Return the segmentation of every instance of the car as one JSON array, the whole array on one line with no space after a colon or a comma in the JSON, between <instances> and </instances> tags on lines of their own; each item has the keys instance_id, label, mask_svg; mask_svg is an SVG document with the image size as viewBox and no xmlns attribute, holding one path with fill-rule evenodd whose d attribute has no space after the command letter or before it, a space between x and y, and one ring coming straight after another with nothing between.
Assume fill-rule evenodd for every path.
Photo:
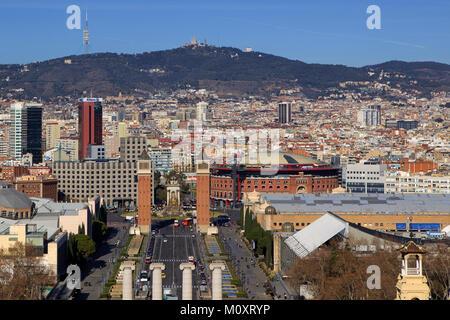
<instances>
[{"instance_id":1,"label":"car","mask_svg":"<svg viewBox=\"0 0 450 320\"><path fill-rule=\"evenodd\" d=\"M168 241L167 238L164 238L163 241L165 243Z\"/></svg>"},{"instance_id":2,"label":"car","mask_svg":"<svg viewBox=\"0 0 450 320\"><path fill-rule=\"evenodd\" d=\"M192 234L192 238L195 238L195 234Z\"/></svg>"},{"instance_id":3,"label":"car","mask_svg":"<svg viewBox=\"0 0 450 320\"><path fill-rule=\"evenodd\" d=\"M145 260L146 263L150 263L151 261L151 257L149 256L147 256Z\"/></svg>"},{"instance_id":4,"label":"car","mask_svg":"<svg viewBox=\"0 0 450 320\"><path fill-rule=\"evenodd\" d=\"M141 271L139 280L141 281L139 282L147 282L148 280L148 275L147 271Z\"/></svg>"},{"instance_id":5,"label":"car","mask_svg":"<svg viewBox=\"0 0 450 320\"><path fill-rule=\"evenodd\" d=\"M201 281L201 285L206 285L207 284L206 279L202 279Z\"/></svg>"}]
</instances>

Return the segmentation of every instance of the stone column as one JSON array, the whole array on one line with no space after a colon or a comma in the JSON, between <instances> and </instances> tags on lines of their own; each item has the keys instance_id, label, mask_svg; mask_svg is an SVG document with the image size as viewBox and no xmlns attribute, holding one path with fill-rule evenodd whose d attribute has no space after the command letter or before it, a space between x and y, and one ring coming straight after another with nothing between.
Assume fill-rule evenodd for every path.
<instances>
[{"instance_id":1,"label":"stone column","mask_svg":"<svg viewBox=\"0 0 450 320\"><path fill-rule=\"evenodd\" d=\"M162 263L151 263L150 266L150 270L153 271L152 276L152 300L162 300L162 275L161 277L162 270L165 270L165 265Z\"/></svg>"},{"instance_id":2,"label":"stone column","mask_svg":"<svg viewBox=\"0 0 450 320\"><path fill-rule=\"evenodd\" d=\"M192 300L192 272L195 268L195 266L191 263L181 263L179 267L182 272L183 272L182 277L182 300Z\"/></svg>"},{"instance_id":3,"label":"stone column","mask_svg":"<svg viewBox=\"0 0 450 320\"><path fill-rule=\"evenodd\" d=\"M122 286L123 290L122 295L122 300L133 300L133 294L132 275L132 271L130 267L125 267L123 271L123 282Z\"/></svg>"},{"instance_id":4,"label":"stone column","mask_svg":"<svg viewBox=\"0 0 450 320\"><path fill-rule=\"evenodd\" d=\"M222 300L222 270L225 270L225 265L222 263L215 262L211 263L209 267L212 272L212 300Z\"/></svg>"}]
</instances>

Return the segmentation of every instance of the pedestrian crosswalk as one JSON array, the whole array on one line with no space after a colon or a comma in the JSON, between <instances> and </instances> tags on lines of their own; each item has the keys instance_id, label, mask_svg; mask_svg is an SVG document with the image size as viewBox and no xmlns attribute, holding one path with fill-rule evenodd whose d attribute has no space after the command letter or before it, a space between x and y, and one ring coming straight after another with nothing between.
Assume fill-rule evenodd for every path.
<instances>
[{"instance_id":1,"label":"pedestrian crosswalk","mask_svg":"<svg viewBox=\"0 0 450 320\"><path fill-rule=\"evenodd\" d=\"M173 284L171 285L163 285L162 288L165 289L182 289L182 285L180 284ZM193 285L192 287L195 289L199 288L199 285Z\"/></svg>"},{"instance_id":2,"label":"pedestrian crosswalk","mask_svg":"<svg viewBox=\"0 0 450 320\"><path fill-rule=\"evenodd\" d=\"M156 235L156 238L175 238L173 237L178 238L192 238L192 234L178 234L172 235L166 234L168 235Z\"/></svg>"},{"instance_id":3,"label":"pedestrian crosswalk","mask_svg":"<svg viewBox=\"0 0 450 320\"><path fill-rule=\"evenodd\" d=\"M180 262L188 262L187 259L153 259L152 262Z\"/></svg>"}]
</instances>

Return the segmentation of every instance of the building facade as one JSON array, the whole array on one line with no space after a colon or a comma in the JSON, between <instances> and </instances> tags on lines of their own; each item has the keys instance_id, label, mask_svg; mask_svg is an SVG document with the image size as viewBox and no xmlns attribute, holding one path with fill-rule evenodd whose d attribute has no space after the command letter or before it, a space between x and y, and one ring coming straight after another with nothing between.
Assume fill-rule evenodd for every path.
<instances>
[{"instance_id":1,"label":"building facade","mask_svg":"<svg viewBox=\"0 0 450 320\"><path fill-rule=\"evenodd\" d=\"M59 138L61 139L56 139L56 146L57 150L54 155L54 160L59 161L75 161L79 160L79 149L78 144L79 146L79 140L74 138Z\"/></svg>"},{"instance_id":2,"label":"building facade","mask_svg":"<svg viewBox=\"0 0 450 320\"><path fill-rule=\"evenodd\" d=\"M15 189L25 194L29 197L33 197L48 198L54 201L58 201L58 190L57 186L58 182L56 178L45 176L22 176L15 179L13 184Z\"/></svg>"},{"instance_id":3,"label":"building facade","mask_svg":"<svg viewBox=\"0 0 450 320\"><path fill-rule=\"evenodd\" d=\"M146 145L146 137L127 137L121 139L121 159L115 159L88 160L80 161L57 161L53 162L53 174L58 180L58 190L64 194L67 201L85 202L90 198L98 195L104 199L107 206L137 206L138 181L137 170L137 161L140 155L136 152L141 149L141 155L144 150Z\"/></svg>"},{"instance_id":4,"label":"building facade","mask_svg":"<svg viewBox=\"0 0 450 320\"><path fill-rule=\"evenodd\" d=\"M300 230L320 217L327 212L331 212L344 220L366 228L388 233L405 232L405 230L413 230L415 225L422 225L421 231L427 231L428 228L441 230L450 224L450 210L448 206L450 195L412 195L394 194L390 195L338 194L297 194L299 195L260 193L254 192L245 195L244 203L244 212L248 208L255 214L258 222L263 229L282 232L282 228L285 223L293 224L295 231ZM275 208L271 210L266 210L269 206Z\"/></svg>"},{"instance_id":5,"label":"building facade","mask_svg":"<svg viewBox=\"0 0 450 320\"><path fill-rule=\"evenodd\" d=\"M26 148L27 128L26 119L27 121L26 110L26 106L22 103L15 103L10 105L10 122L9 139L10 153L10 157L17 160L21 159L22 155Z\"/></svg>"},{"instance_id":6,"label":"building facade","mask_svg":"<svg viewBox=\"0 0 450 320\"><path fill-rule=\"evenodd\" d=\"M415 174L411 174L408 172L399 171L397 172L387 173L386 177L385 186L385 193L437 193L450 194L450 176L432 176Z\"/></svg>"},{"instance_id":7,"label":"building facade","mask_svg":"<svg viewBox=\"0 0 450 320\"><path fill-rule=\"evenodd\" d=\"M57 143L57 139L60 139L60 135L61 129L60 124L56 122L51 122L46 124L46 150L48 150L56 147Z\"/></svg>"},{"instance_id":8,"label":"building facade","mask_svg":"<svg viewBox=\"0 0 450 320\"><path fill-rule=\"evenodd\" d=\"M78 119L79 149L79 153L78 157L81 160L87 157L87 145L102 145L102 135L103 131L102 118L102 98L82 98L78 100Z\"/></svg>"},{"instance_id":9,"label":"building facade","mask_svg":"<svg viewBox=\"0 0 450 320\"><path fill-rule=\"evenodd\" d=\"M41 163L42 161L43 148L42 137L42 104L29 103L31 104L26 104L27 127L26 134L26 152L33 154L33 163Z\"/></svg>"},{"instance_id":10,"label":"building facade","mask_svg":"<svg viewBox=\"0 0 450 320\"><path fill-rule=\"evenodd\" d=\"M172 171L173 167L172 156L172 149L168 148L150 148L148 151L149 156L154 165L154 169L155 171L159 171L161 173L167 173L171 171Z\"/></svg>"},{"instance_id":11,"label":"building facade","mask_svg":"<svg viewBox=\"0 0 450 320\"><path fill-rule=\"evenodd\" d=\"M357 112L357 120L362 126L371 127L377 126L381 124L381 107L382 106L379 105L375 106L369 106Z\"/></svg>"},{"instance_id":12,"label":"building facade","mask_svg":"<svg viewBox=\"0 0 450 320\"><path fill-rule=\"evenodd\" d=\"M348 192L357 193L384 193L385 179L387 168L387 164L380 164L368 161L362 161L359 163L353 164L349 164L343 168L342 175L343 186Z\"/></svg>"},{"instance_id":13,"label":"building facade","mask_svg":"<svg viewBox=\"0 0 450 320\"><path fill-rule=\"evenodd\" d=\"M287 102L283 102L278 104L278 119L279 123L284 124L290 123L292 119L291 116L291 103Z\"/></svg>"},{"instance_id":14,"label":"building facade","mask_svg":"<svg viewBox=\"0 0 450 320\"><path fill-rule=\"evenodd\" d=\"M143 151L147 149L147 141L146 137L142 136L129 136L120 138L120 159L123 161L127 161L136 162Z\"/></svg>"},{"instance_id":15,"label":"building facade","mask_svg":"<svg viewBox=\"0 0 450 320\"><path fill-rule=\"evenodd\" d=\"M332 193L332 190L339 187L339 181L337 176L321 177L322 176L305 175L302 171L297 175L273 176L247 177L240 181L239 190L240 194L239 199L243 199L243 193L256 191L268 193L287 193L291 194L306 193ZM221 201L227 203L233 200L233 179L228 176L219 176L211 175L211 198L213 202Z\"/></svg>"}]
</instances>

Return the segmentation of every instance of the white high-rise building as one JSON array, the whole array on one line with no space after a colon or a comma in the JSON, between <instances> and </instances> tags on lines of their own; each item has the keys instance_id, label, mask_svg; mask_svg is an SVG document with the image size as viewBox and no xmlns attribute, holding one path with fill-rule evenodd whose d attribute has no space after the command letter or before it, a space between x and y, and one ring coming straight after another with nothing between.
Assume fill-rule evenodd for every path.
<instances>
[{"instance_id":1,"label":"white high-rise building","mask_svg":"<svg viewBox=\"0 0 450 320\"><path fill-rule=\"evenodd\" d=\"M364 126L370 127L375 126L377 126L381 124L381 107L382 106L379 105L375 106L369 106L359 111L358 112L357 117L357 121Z\"/></svg>"},{"instance_id":2,"label":"white high-rise building","mask_svg":"<svg viewBox=\"0 0 450 320\"><path fill-rule=\"evenodd\" d=\"M206 121L207 119L208 103L204 102L200 102L198 103L197 104L197 115L196 120L201 121Z\"/></svg>"},{"instance_id":3,"label":"white high-rise building","mask_svg":"<svg viewBox=\"0 0 450 320\"><path fill-rule=\"evenodd\" d=\"M9 134L10 150L10 157L17 160L21 159L23 153L26 148L27 128L27 121L26 108L23 103L15 103L10 105L10 130Z\"/></svg>"}]
</instances>

